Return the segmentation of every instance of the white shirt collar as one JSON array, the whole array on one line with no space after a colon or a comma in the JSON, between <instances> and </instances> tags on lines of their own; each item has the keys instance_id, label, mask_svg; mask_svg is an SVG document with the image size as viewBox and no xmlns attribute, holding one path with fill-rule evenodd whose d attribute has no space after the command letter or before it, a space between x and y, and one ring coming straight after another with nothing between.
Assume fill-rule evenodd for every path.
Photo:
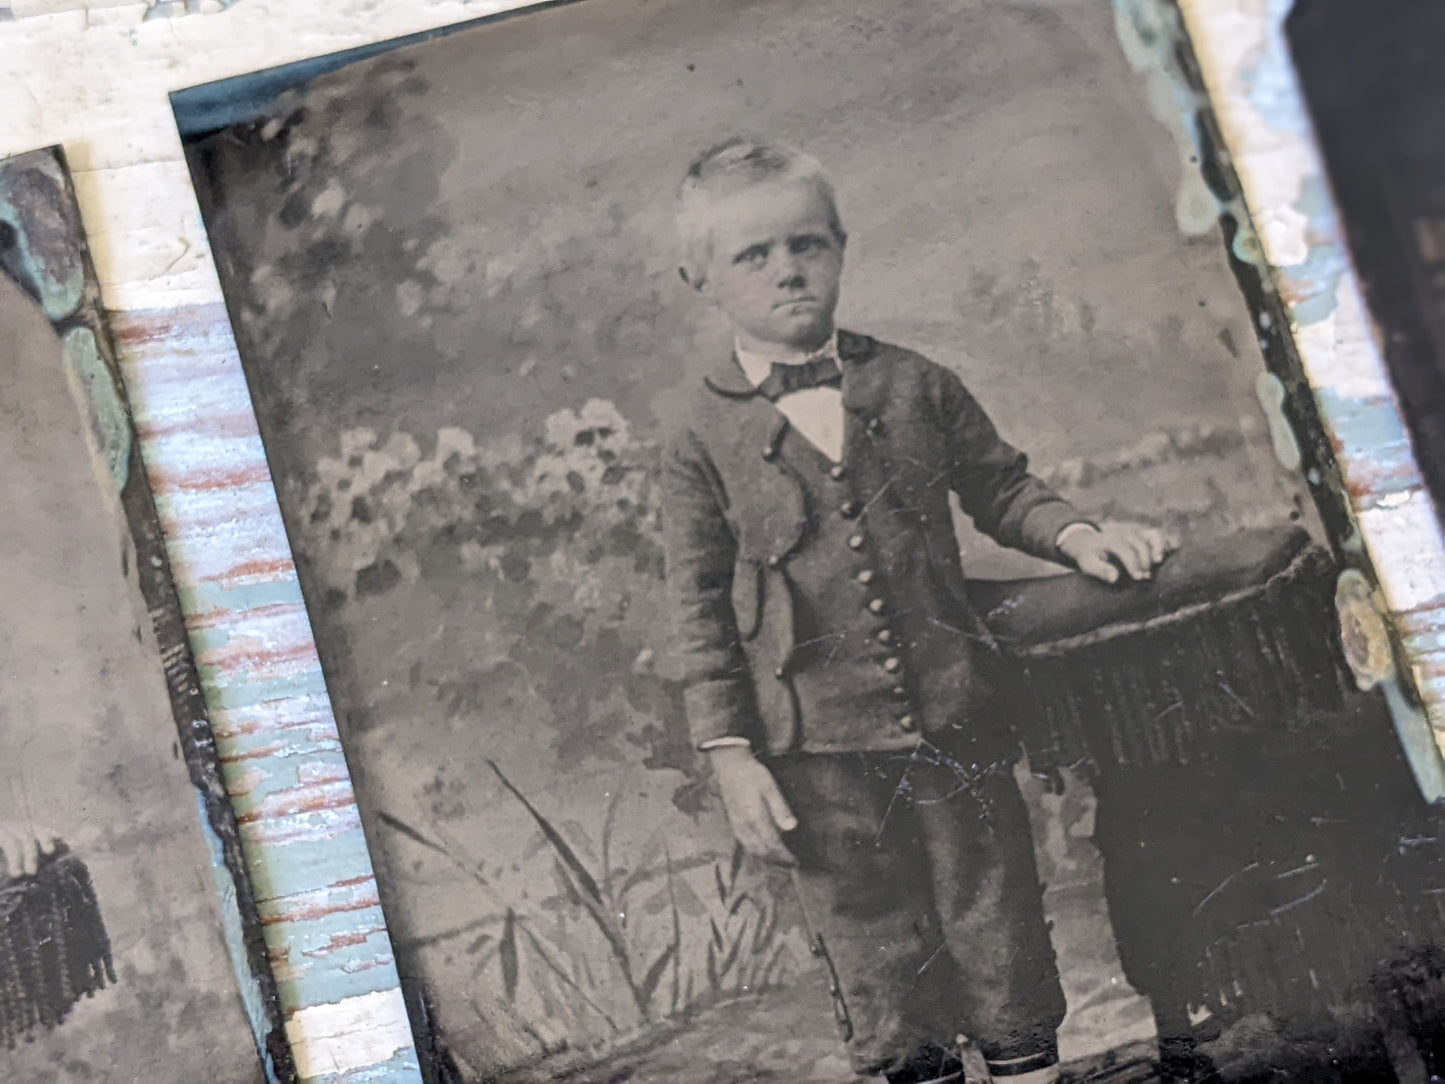
<instances>
[{"instance_id":1,"label":"white shirt collar","mask_svg":"<svg viewBox=\"0 0 1445 1084\"><path fill-rule=\"evenodd\" d=\"M831 357L835 360L839 360L838 345L838 333L836 329L825 344L817 350L812 352L784 351L777 354L766 354L748 350L735 341L734 350L738 363L751 383L757 385L767 378L774 363L788 365L803 364L821 357Z\"/></svg>"}]
</instances>

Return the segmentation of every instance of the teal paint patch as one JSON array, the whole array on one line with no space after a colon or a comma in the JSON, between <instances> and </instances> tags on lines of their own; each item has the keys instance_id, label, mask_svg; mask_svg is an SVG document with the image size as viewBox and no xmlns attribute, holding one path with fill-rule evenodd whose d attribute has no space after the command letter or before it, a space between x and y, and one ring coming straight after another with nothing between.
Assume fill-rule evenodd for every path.
<instances>
[{"instance_id":1,"label":"teal paint patch","mask_svg":"<svg viewBox=\"0 0 1445 1084\"><path fill-rule=\"evenodd\" d=\"M224 906L219 909L222 923L222 932L238 981L243 1009L254 1036L264 1036L270 1027L267 1010L257 978L250 967L239 914L234 907ZM204 798L198 794L197 802L204 840L211 858L211 870L218 895L224 900L234 894L234 886L225 862L224 847L210 824ZM269 1052L261 1042L257 1047L267 1084L280 1084L281 1076Z\"/></svg>"},{"instance_id":2,"label":"teal paint patch","mask_svg":"<svg viewBox=\"0 0 1445 1084\"><path fill-rule=\"evenodd\" d=\"M395 967L389 939L384 929L368 934L364 940L333 949L324 938L312 941L309 924L288 928L287 951L283 959L272 958L279 989L287 1004L308 1006L333 1003L352 997L382 992L396 986ZM378 925L383 922L379 906L368 917ZM352 927L358 925L363 917L353 913L347 916ZM313 958L324 954L324 959Z\"/></svg>"},{"instance_id":3,"label":"teal paint patch","mask_svg":"<svg viewBox=\"0 0 1445 1084\"><path fill-rule=\"evenodd\" d=\"M1425 799L1433 804L1445 801L1445 765L1433 730L1425 714L1407 699L1396 681L1383 683L1382 688L1396 732L1418 786Z\"/></svg>"},{"instance_id":4,"label":"teal paint patch","mask_svg":"<svg viewBox=\"0 0 1445 1084\"><path fill-rule=\"evenodd\" d=\"M188 613L228 612L235 613L276 605L305 604L296 579L285 579L249 584L226 584L210 581L180 587L182 602Z\"/></svg>"},{"instance_id":5,"label":"teal paint patch","mask_svg":"<svg viewBox=\"0 0 1445 1084\"><path fill-rule=\"evenodd\" d=\"M1328 388L1317 392L1322 407L1336 426L1336 435L1339 439L1368 445L1373 449L1393 450L1407 446L1408 438L1400 418L1390 401L1356 399L1343 397Z\"/></svg>"},{"instance_id":6,"label":"teal paint patch","mask_svg":"<svg viewBox=\"0 0 1445 1084\"><path fill-rule=\"evenodd\" d=\"M1418 647L1425 651L1445 651L1445 628L1437 628L1420 632L1411 637L1412 642Z\"/></svg>"},{"instance_id":7,"label":"teal paint patch","mask_svg":"<svg viewBox=\"0 0 1445 1084\"><path fill-rule=\"evenodd\" d=\"M352 878L318 889L311 889L294 896L261 900L257 907L264 923L271 925L287 921L302 921L301 918L287 918L293 915L316 915L333 912L360 913L366 912L378 904L378 887L372 877Z\"/></svg>"},{"instance_id":8,"label":"teal paint patch","mask_svg":"<svg viewBox=\"0 0 1445 1084\"><path fill-rule=\"evenodd\" d=\"M1160 0L1113 0L1116 36L1131 68L1143 77L1150 107L1155 118L1169 130L1181 161L1174 215L1180 232L1186 236L1201 236L1217 228L1221 207L1198 167L1200 139L1196 118L1201 104L1199 96L1178 71L1176 44L1183 32L1177 8Z\"/></svg>"},{"instance_id":9,"label":"teal paint patch","mask_svg":"<svg viewBox=\"0 0 1445 1084\"><path fill-rule=\"evenodd\" d=\"M0 220L9 225L15 246L5 259L5 268L32 292L51 321L60 321L75 315L87 295L87 270L80 225L60 163L50 151L38 151L5 159L5 168L0 171Z\"/></svg>"},{"instance_id":10,"label":"teal paint patch","mask_svg":"<svg viewBox=\"0 0 1445 1084\"><path fill-rule=\"evenodd\" d=\"M75 327L65 333L61 340L71 375L87 408L89 427L117 491L123 490L128 480L132 447L132 430L129 415L121 395L116 387L112 373L101 357L95 334L87 327Z\"/></svg>"},{"instance_id":11,"label":"teal paint patch","mask_svg":"<svg viewBox=\"0 0 1445 1084\"><path fill-rule=\"evenodd\" d=\"M232 5L236 0L211 0L207 6L202 6L202 0L149 0L149 5L141 21L149 21L155 19L175 18L188 15L216 14Z\"/></svg>"},{"instance_id":12,"label":"teal paint patch","mask_svg":"<svg viewBox=\"0 0 1445 1084\"><path fill-rule=\"evenodd\" d=\"M345 759L338 753L329 756L319 753L313 757L300 755L305 743L297 741L294 755L289 758L274 750L267 752L267 771L254 785L243 793L232 794L232 801L239 817L282 817L293 816L313 810L324 811L349 805L332 799L350 798L345 772ZM304 781L297 777L303 772L310 778L323 777L321 781ZM309 808L302 808L296 803L310 803Z\"/></svg>"},{"instance_id":13,"label":"teal paint patch","mask_svg":"<svg viewBox=\"0 0 1445 1084\"><path fill-rule=\"evenodd\" d=\"M1237 260L1258 267L1264 267L1265 259L1262 245L1257 235L1252 228L1239 228L1231 244L1231 251Z\"/></svg>"},{"instance_id":14,"label":"teal paint patch","mask_svg":"<svg viewBox=\"0 0 1445 1084\"><path fill-rule=\"evenodd\" d=\"M1297 298L1292 305L1295 321L1303 327L1326 320L1336 309L1339 284L1350 269L1350 261L1342 237L1341 227L1326 183L1321 176L1309 176L1302 182L1300 194L1292 206L1304 216L1309 224L1307 234L1309 247L1306 259L1301 263L1280 268L1279 273L1290 281L1292 294Z\"/></svg>"},{"instance_id":15,"label":"teal paint patch","mask_svg":"<svg viewBox=\"0 0 1445 1084\"><path fill-rule=\"evenodd\" d=\"M189 632L189 639L193 652L198 656L224 648L231 640L231 633L229 628L222 626L207 626L199 628L192 628ZM183 599L187 591L181 588L178 592Z\"/></svg>"},{"instance_id":16,"label":"teal paint patch","mask_svg":"<svg viewBox=\"0 0 1445 1084\"><path fill-rule=\"evenodd\" d=\"M1316 389L1316 398L1336 440L1350 447L1370 448L1370 457L1364 471L1370 483L1369 497L1361 497L1360 507L1371 507L1394 494L1419 489L1423 484L1404 423L1393 402L1388 400L1365 400L1346 397L1328 388Z\"/></svg>"},{"instance_id":17,"label":"teal paint patch","mask_svg":"<svg viewBox=\"0 0 1445 1084\"><path fill-rule=\"evenodd\" d=\"M339 739L317 737L313 729L321 724L307 722L298 726L225 735L226 751L223 760L228 772L246 771L249 761L273 773L278 769L277 761L283 764L293 757L308 763L314 754L318 763L340 766L345 763Z\"/></svg>"},{"instance_id":18,"label":"teal paint patch","mask_svg":"<svg viewBox=\"0 0 1445 1084\"><path fill-rule=\"evenodd\" d=\"M234 710L258 705L270 701L324 695L326 691L324 677L316 666L299 673L261 680L239 681L229 680L228 669L223 666L203 664L199 668L209 704L216 711Z\"/></svg>"},{"instance_id":19,"label":"teal paint patch","mask_svg":"<svg viewBox=\"0 0 1445 1084\"><path fill-rule=\"evenodd\" d=\"M365 938L357 941L359 959L369 959L381 955L389 957L391 951L379 905L374 902L376 888L372 886L372 903L337 901L332 910L318 909L316 916L297 922L287 947L289 955L299 955L312 960L324 956L334 959L350 959L352 955L341 948L341 943L353 936Z\"/></svg>"},{"instance_id":20,"label":"teal paint patch","mask_svg":"<svg viewBox=\"0 0 1445 1084\"><path fill-rule=\"evenodd\" d=\"M307 920L305 913L292 914L295 899L314 897L317 884L335 883L355 878L359 870L370 869L370 853L357 815L344 827L338 826L336 818L330 818L313 833L288 839L284 844L284 862L277 861L278 855L252 869L255 894L262 910L270 914L269 923L280 927ZM264 838L273 833L271 825L249 825L243 827L243 835L268 847L274 844Z\"/></svg>"}]
</instances>

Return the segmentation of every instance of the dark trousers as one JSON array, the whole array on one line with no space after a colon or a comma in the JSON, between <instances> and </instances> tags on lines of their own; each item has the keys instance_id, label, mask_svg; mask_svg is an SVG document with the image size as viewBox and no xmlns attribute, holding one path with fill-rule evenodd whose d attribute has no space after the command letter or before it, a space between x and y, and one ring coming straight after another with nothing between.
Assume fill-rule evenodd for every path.
<instances>
[{"instance_id":1,"label":"dark trousers","mask_svg":"<svg viewBox=\"0 0 1445 1084\"><path fill-rule=\"evenodd\" d=\"M799 863L799 880L809 921L822 937L836 973L852 1033L847 1043L854 1068L863 1076L895 1071L925 1041L948 1045L961 1032L973 1040L991 1062L1053 1052L1066 1007L1043 909L1027 810L1009 764L976 771L927 744L915 752L783 756L769 764L800 825L788 838Z\"/></svg>"}]
</instances>

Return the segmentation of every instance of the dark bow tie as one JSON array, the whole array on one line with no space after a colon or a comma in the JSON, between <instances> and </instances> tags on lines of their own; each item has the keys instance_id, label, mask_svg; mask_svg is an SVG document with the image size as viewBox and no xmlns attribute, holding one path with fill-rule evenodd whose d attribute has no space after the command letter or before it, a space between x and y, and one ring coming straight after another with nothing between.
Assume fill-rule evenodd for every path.
<instances>
[{"instance_id":1,"label":"dark bow tie","mask_svg":"<svg viewBox=\"0 0 1445 1084\"><path fill-rule=\"evenodd\" d=\"M773 402L788 394L802 390L824 386L835 386L841 382L842 374L837 359L828 354L800 364L789 364L773 363L768 376L758 386L757 392Z\"/></svg>"}]
</instances>

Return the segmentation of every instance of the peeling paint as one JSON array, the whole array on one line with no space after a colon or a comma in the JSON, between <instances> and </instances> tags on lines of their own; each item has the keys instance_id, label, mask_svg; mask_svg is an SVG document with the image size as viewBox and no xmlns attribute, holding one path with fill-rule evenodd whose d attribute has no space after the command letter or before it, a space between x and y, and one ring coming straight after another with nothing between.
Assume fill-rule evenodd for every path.
<instances>
[{"instance_id":1,"label":"peeling paint","mask_svg":"<svg viewBox=\"0 0 1445 1084\"><path fill-rule=\"evenodd\" d=\"M1216 227L1219 213L1218 203L1198 168L1198 145L1191 121L1199 106L1195 92L1172 74L1178 15L1170 5L1154 0L1113 0L1117 38L1132 68L1143 76L1152 115L1171 132L1180 158L1180 174L1175 208L1176 222L1184 236L1204 236Z\"/></svg>"},{"instance_id":2,"label":"peeling paint","mask_svg":"<svg viewBox=\"0 0 1445 1084\"><path fill-rule=\"evenodd\" d=\"M51 321L59 321L75 315L86 295L86 256L78 240L82 235L72 202L65 197L67 182L56 159L42 151L11 159L0 177L0 221L7 227L3 235L10 251L0 253L4 265L36 298Z\"/></svg>"},{"instance_id":3,"label":"peeling paint","mask_svg":"<svg viewBox=\"0 0 1445 1084\"><path fill-rule=\"evenodd\" d=\"M306 1054L298 1067L304 1078L312 1079L366 1067L391 1059L399 1052L394 1037L406 1027L406 1010L399 991L387 991L348 998L333 1004L320 1004L293 1013L287 1023L294 1047ZM400 1079L400 1074L388 1079Z\"/></svg>"},{"instance_id":4,"label":"peeling paint","mask_svg":"<svg viewBox=\"0 0 1445 1084\"><path fill-rule=\"evenodd\" d=\"M130 420L124 403L117 391L112 374L101 358L94 332L85 326L66 331L61 340L70 369L70 375L77 385L81 401L89 404L92 435L117 492L123 491L128 480L132 446Z\"/></svg>"},{"instance_id":5,"label":"peeling paint","mask_svg":"<svg viewBox=\"0 0 1445 1084\"><path fill-rule=\"evenodd\" d=\"M1300 447L1283 409L1288 394L1281 381L1273 373L1261 373L1256 382L1256 393L1267 420L1275 456L1282 466L1291 471L1298 471L1303 463Z\"/></svg>"}]
</instances>

